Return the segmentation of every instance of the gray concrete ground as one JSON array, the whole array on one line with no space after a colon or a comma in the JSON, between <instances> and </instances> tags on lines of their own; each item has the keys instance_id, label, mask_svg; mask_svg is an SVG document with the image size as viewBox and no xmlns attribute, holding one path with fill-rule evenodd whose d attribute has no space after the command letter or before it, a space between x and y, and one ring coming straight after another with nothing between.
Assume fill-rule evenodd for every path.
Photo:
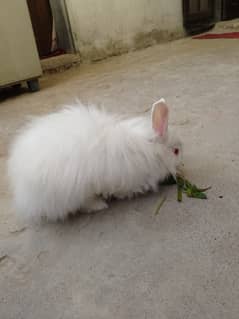
<instances>
[{"instance_id":1,"label":"gray concrete ground","mask_svg":"<svg viewBox=\"0 0 239 319\"><path fill-rule=\"evenodd\" d=\"M239 128L238 124L239 112L239 40L199 40L183 39L114 58L92 65L83 65L59 74L50 75L41 80L42 91L32 94L25 93L14 97L9 97L0 104L0 298L0 319L77 319L110 318L119 319L239 319L239 207L238 187L239 183ZM167 99L172 108L170 124L180 134L185 144L185 171L190 179L201 185L212 185L207 202L185 198L181 204L176 202L176 187L164 187L160 194L150 194L131 201L114 202L109 210L96 214L79 216L61 224L53 224L34 227L17 223L10 205L11 201L5 174L8 144L17 130L24 122L28 115L44 114L57 109L63 104L72 102L76 96L84 102L92 102L105 105L108 110L123 113L135 113L144 111L150 104L161 96ZM167 200L157 217L153 215L155 204L161 193L167 194Z\"/></svg>"}]
</instances>

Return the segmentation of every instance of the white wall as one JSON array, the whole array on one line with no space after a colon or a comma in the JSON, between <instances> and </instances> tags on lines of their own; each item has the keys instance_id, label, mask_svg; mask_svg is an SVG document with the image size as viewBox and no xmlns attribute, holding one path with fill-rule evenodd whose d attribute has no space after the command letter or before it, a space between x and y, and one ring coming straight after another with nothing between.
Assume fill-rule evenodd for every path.
<instances>
[{"instance_id":1,"label":"white wall","mask_svg":"<svg viewBox=\"0 0 239 319\"><path fill-rule=\"evenodd\" d=\"M122 53L130 49L145 47L161 41L166 38L175 38L183 35L182 0L66 0L69 17L76 48L81 54L83 58L87 58L91 60L96 60L110 55Z\"/></svg>"}]
</instances>

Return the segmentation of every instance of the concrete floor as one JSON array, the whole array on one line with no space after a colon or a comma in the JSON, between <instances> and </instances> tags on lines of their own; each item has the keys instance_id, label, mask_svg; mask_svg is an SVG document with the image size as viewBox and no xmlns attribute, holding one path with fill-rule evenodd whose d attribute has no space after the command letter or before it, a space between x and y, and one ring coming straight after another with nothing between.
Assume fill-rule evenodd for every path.
<instances>
[{"instance_id":1,"label":"concrete floor","mask_svg":"<svg viewBox=\"0 0 239 319\"><path fill-rule=\"evenodd\" d=\"M239 319L239 198L238 194L239 182L239 97L239 40L196 40L184 39L115 58L92 65L83 65L59 74L44 77L41 81L42 91L33 94L25 93L14 97L9 95L0 105L0 319L96 319L146 319ZM185 198L181 204L176 202L176 187L163 187L161 193L167 194L167 200L157 217L153 212L159 194L144 196L131 201L114 202L109 210L96 214L79 216L62 224L53 224L34 227L17 223L10 205L11 200L5 175L8 144L13 136L29 115L43 114L59 108L62 104L72 102L76 96L84 102L88 101L103 104L108 110L129 113L142 112L161 96L167 99L172 108L170 124L185 141L185 169L190 180L202 185L212 185L207 202Z\"/></svg>"}]
</instances>

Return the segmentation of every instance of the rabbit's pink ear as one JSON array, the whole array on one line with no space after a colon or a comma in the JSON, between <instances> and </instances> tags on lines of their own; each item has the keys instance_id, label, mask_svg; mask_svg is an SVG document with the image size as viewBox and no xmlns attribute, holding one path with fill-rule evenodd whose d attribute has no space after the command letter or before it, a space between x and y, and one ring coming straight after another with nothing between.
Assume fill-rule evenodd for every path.
<instances>
[{"instance_id":1,"label":"rabbit's pink ear","mask_svg":"<svg viewBox=\"0 0 239 319\"><path fill-rule=\"evenodd\" d=\"M152 126L154 130L159 136L163 138L164 137L167 135L168 127L168 108L166 104L164 99L160 99L160 100L154 103L152 107Z\"/></svg>"}]
</instances>

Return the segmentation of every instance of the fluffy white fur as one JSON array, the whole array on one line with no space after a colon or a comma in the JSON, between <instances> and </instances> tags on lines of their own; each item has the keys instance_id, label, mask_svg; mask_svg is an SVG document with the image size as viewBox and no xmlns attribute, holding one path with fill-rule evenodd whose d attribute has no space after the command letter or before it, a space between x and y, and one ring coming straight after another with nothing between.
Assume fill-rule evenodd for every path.
<instances>
[{"instance_id":1,"label":"fluffy white fur","mask_svg":"<svg viewBox=\"0 0 239 319\"><path fill-rule=\"evenodd\" d=\"M8 169L11 184L13 192L16 211L22 218L40 219L44 217L50 220L64 219L69 213L73 213L79 210L86 211L94 211L108 207L104 199L112 195L118 198L130 197L137 193L141 193L151 190L157 190L158 182L164 180L169 173L175 173L176 167L180 161L180 155L176 156L173 152L174 147L180 148L180 142L166 134L160 137L152 128L152 118L148 115L131 119L122 119L118 116L112 115L99 110L93 106L86 107L80 103L58 112L33 120L17 137L11 148ZM156 109L154 104L152 112ZM159 102L164 103L163 99Z\"/></svg>"}]
</instances>

